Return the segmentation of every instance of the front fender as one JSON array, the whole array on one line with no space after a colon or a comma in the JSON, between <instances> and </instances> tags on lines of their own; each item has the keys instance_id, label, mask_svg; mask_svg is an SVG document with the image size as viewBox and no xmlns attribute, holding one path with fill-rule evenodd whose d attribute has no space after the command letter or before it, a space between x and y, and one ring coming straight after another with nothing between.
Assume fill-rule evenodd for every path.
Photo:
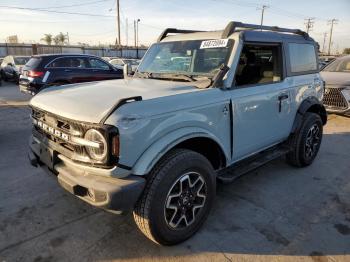
<instances>
[{"instance_id":1,"label":"front fender","mask_svg":"<svg viewBox=\"0 0 350 262\"><path fill-rule=\"evenodd\" d=\"M150 172L154 166L169 150L173 148L180 143L188 139L201 137L205 138L209 138L216 142L221 148L224 153L227 161L228 159L228 152L225 151L223 146L217 138L211 133L209 131L202 128L194 127L185 127L169 133L165 135L154 143L143 152L141 156L136 162L131 172L135 175L144 175Z\"/></svg>"}]
</instances>

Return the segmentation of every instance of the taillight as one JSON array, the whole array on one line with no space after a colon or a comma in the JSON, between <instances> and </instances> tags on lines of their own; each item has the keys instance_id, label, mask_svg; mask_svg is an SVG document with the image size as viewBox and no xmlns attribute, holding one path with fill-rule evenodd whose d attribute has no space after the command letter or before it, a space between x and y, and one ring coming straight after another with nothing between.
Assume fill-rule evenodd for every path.
<instances>
[{"instance_id":1,"label":"taillight","mask_svg":"<svg viewBox=\"0 0 350 262\"><path fill-rule=\"evenodd\" d=\"M111 152L114 157L119 157L119 146L120 148L119 139L119 135L115 135L112 139Z\"/></svg>"},{"instance_id":2,"label":"taillight","mask_svg":"<svg viewBox=\"0 0 350 262\"><path fill-rule=\"evenodd\" d=\"M35 78L36 77L40 77L44 75L44 72L31 70L28 72L28 76L31 77Z\"/></svg>"}]
</instances>

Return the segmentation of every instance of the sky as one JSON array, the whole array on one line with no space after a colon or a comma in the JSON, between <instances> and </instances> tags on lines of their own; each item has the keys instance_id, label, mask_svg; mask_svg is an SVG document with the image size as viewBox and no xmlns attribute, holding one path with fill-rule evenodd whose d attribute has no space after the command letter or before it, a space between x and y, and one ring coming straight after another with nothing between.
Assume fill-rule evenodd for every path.
<instances>
[{"instance_id":1,"label":"sky","mask_svg":"<svg viewBox=\"0 0 350 262\"><path fill-rule=\"evenodd\" d=\"M339 20L333 29L332 51L341 51L346 47L350 47L350 0L248 0L160 0L120 0L121 34L122 44L132 45L134 41L133 23L134 19L140 19L139 28L139 40L140 44L148 45L155 41L161 31L168 27L176 28L206 30L222 30L231 20L260 24L262 4L267 6L264 17L264 25L269 25L292 28L299 28L305 30L305 18L314 18L314 25L310 34L320 45L322 51L324 35L327 31L326 46L328 46L330 27L327 21L334 18ZM39 42L44 34L69 33L70 43L75 44L79 42L91 44L114 44L117 32L116 11L116 0L4 0L0 0L0 42L4 42L9 35L17 35L20 42ZM34 8L39 8L45 11L22 9L13 9L7 7ZM60 12L82 13L87 15L53 13Z\"/></svg>"}]
</instances>

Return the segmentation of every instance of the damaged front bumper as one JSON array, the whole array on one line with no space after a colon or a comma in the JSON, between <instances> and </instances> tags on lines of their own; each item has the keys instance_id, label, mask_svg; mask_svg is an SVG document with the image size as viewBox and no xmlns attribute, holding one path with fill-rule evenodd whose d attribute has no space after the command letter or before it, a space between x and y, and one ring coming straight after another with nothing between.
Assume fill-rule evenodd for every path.
<instances>
[{"instance_id":1,"label":"damaged front bumper","mask_svg":"<svg viewBox=\"0 0 350 262\"><path fill-rule=\"evenodd\" d=\"M121 213L132 209L142 192L144 188L146 180L142 177L128 174L122 177L114 177L115 169L119 169L120 173L124 173L118 166L111 169L105 169L93 167L88 167L84 165L76 163L49 147L32 136L30 140L30 145L29 160L32 165L37 167L40 166L50 173L56 175L60 185L69 192L86 202L92 205L114 213Z\"/></svg>"}]
</instances>

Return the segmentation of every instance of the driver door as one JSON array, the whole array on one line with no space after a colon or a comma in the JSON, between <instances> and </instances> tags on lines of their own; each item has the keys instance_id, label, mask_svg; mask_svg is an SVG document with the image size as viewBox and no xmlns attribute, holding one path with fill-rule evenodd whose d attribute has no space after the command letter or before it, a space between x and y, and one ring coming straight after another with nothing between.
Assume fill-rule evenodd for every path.
<instances>
[{"instance_id":1,"label":"driver door","mask_svg":"<svg viewBox=\"0 0 350 262\"><path fill-rule=\"evenodd\" d=\"M243 48L240 59L241 68L236 72L235 79L235 87L230 91L230 96L233 114L233 161L237 161L265 149L286 139L289 135L294 119L292 111L293 106L291 97L292 93L287 83L283 79L283 71L282 48L281 44L253 44L246 43Z\"/></svg>"}]
</instances>

